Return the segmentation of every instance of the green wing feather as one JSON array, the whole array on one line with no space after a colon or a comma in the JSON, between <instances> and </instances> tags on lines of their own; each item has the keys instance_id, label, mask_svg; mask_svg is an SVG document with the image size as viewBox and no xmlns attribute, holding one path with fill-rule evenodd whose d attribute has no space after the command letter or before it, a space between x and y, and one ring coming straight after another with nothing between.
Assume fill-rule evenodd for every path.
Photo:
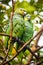
<instances>
[{"instance_id":1,"label":"green wing feather","mask_svg":"<svg viewBox=\"0 0 43 65\"><path fill-rule=\"evenodd\" d=\"M22 40L25 42L26 42L32 38L33 34L33 24L31 22L27 21L25 21L25 29Z\"/></svg>"}]
</instances>

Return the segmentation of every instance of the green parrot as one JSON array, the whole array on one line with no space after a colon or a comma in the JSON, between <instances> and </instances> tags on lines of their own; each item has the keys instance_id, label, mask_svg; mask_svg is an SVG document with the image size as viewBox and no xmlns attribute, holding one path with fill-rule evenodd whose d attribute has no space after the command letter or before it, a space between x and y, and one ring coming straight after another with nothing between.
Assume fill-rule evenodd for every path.
<instances>
[{"instance_id":1,"label":"green parrot","mask_svg":"<svg viewBox=\"0 0 43 65\"><path fill-rule=\"evenodd\" d=\"M21 8L19 9L17 9L14 14L13 19L13 36L16 37L20 38L23 42L24 40L24 43L28 41L28 40L32 38L33 34L33 25L31 21L29 20L29 16L25 10ZM8 46L9 37L5 37L5 43L6 48L7 50ZM10 23L7 25L6 34L10 34ZM16 42L18 48L16 49L18 49L21 44L20 45L17 43ZM16 43L14 42L12 41L12 44ZM14 52L14 47L13 50ZM27 15L26 16L26 14L27 14ZM13 52L13 54L14 54L14 53Z\"/></svg>"},{"instance_id":2,"label":"green parrot","mask_svg":"<svg viewBox=\"0 0 43 65\"><path fill-rule=\"evenodd\" d=\"M25 10L20 8L21 9L17 9L14 14L13 19L13 36L17 37L21 39L22 36L24 31L25 24L24 23L24 19L23 18L26 13ZM7 27L6 32L6 34L10 34L10 23L5 27ZM7 49L8 47L8 45L9 37L5 37L5 45ZM24 14L24 12L25 12L25 13Z\"/></svg>"}]
</instances>

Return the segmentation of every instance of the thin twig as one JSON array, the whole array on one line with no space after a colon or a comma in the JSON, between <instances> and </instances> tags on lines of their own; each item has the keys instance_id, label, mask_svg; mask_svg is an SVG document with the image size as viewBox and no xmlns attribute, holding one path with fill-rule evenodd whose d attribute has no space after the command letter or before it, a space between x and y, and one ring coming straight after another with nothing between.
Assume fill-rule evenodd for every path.
<instances>
[{"instance_id":1,"label":"thin twig","mask_svg":"<svg viewBox=\"0 0 43 65\"><path fill-rule=\"evenodd\" d=\"M3 49L0 49L0 51L3 51L5 55L7 54L4 44L3 40L1 38L0 41L2 45ZM8 57L10 58L9 54Z\"/></svg>"},{"instance_id":2,"label":"thin twig","mask_svg":"<svg viewBox=\"0 0 43 65\"><path fill-rule=\"evenodd\" d=\"M28 49L33 56L37 59L38 59L38 57L28 46Z\"/></svg>"},{"instance_id":3,"label":"thin twig","mask_svg":"<svg viewBox=\"0 0 43 65\"><path fill-rule=\"evenodd\" d=\"M35 65L39 65L43 63L43 59L42 61L37 62Z\"/></svg>"},{"instance_id":4,"label":"thin twig","mask_svg":"<svg viewBox=\"0 0 43 65\"><path fill-rule=\"evenodd\" d=\"M43 46L39 47L34 51L36 52L43 48Z\"/></svg>"},{"instance_id":5,"label":"thin twig","mask_svg":"<svg viewBox=\"0 0 43 65\"><path fill-rule=\"evenodd\" d=\"M6 53L6 49L5 49L3 40L1 38L0 41L2 45L4 53Z\"/></svg>"}]
</instances>

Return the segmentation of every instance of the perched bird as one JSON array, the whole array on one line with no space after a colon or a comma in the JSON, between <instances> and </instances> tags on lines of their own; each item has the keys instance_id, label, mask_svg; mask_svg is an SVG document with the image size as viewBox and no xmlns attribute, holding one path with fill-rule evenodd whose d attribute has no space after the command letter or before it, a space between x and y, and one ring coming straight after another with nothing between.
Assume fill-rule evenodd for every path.
<instances>
[{"instance_id":1,"label":"perched bird","mask_svg":"<svg viewBox=\"0 0 43 65\"><path fill-rule=\"evenodd\" d=\"M14 14L13 19L13 36L16 37L20 38L23 42L24 40L24 43L28 41L28 40L32 38L33 34L33 25L29 18L29 16L24 9L20 8L21 9L17 9ZM6 34L10 34L10 23L7 25ZM8 47L8 45L9 37L5 37L5 43L7 49ZM16 52L14 48L12 48L12 50L13 56L15 53ZM17 46L17 50L21 44L18 44L16 41ZM15 44L15 40L14 43L12 40L12 44ZM25 49L28 47L24 48ZM15 52L13 52L14 50ZM27 14L27 15L26 16L26 14Z\"/></svg>"}]
</instances>

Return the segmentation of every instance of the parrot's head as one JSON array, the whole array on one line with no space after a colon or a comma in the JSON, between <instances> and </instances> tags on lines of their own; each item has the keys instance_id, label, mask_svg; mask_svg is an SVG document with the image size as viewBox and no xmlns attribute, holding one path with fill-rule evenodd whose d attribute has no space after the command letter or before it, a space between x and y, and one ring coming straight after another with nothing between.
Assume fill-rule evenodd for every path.
<instances>
[{"instance_id":1,"label":"parrot's head","mask_svg":"<svg viewBox=\"0 0 43 65\"><path fill-rule=\"evenodd\" d=\"M29 15L28 13L24 18L25 21L30 21L31 17L30 13Z\"/></svg>"},{"instance_id":2,"label":"parrot's head","mask_svg":"<svg viewBox=\"0 0 43 65\"><path fill-rule=\"evenodd\" d=\"M18 8L15 12L18 14L22 15L23 17L27 14L25 9L21 8Z\"/></svg>"}]
</instances>

